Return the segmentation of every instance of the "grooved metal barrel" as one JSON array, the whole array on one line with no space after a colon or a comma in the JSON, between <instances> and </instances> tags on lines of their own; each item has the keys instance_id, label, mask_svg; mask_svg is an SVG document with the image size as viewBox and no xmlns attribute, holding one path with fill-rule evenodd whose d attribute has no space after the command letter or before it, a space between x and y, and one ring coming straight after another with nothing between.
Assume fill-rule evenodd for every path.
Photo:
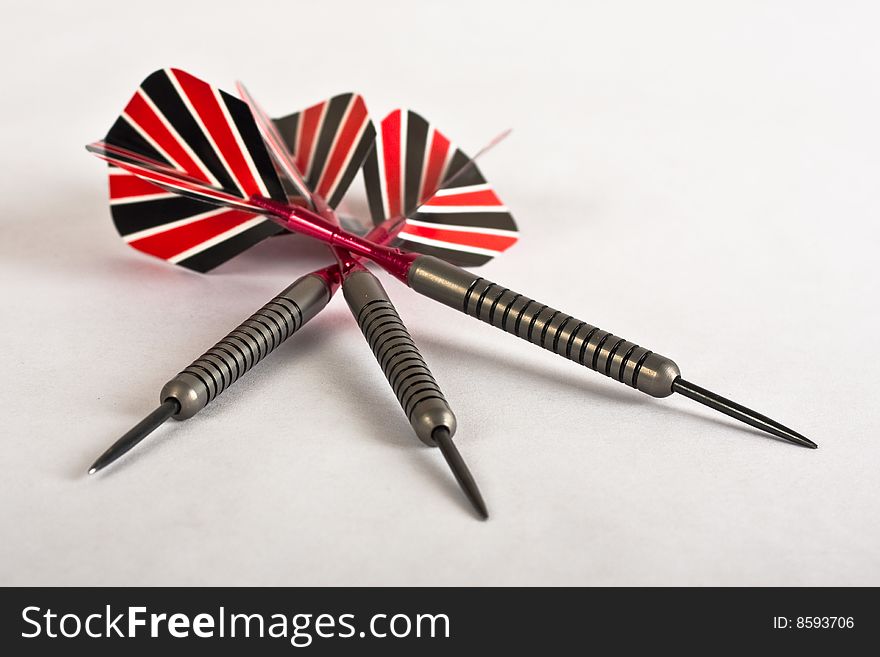
<instances>
[{"instance_id":1,"label":"grooved metal barrel","mask_svg":"<svg viewBox=\"0 0 880 657\"><path fill-rule=\"evenodd\" d=\"M278 347L312 318L330 301L331 293L326 282L318 276L308 275L297 280L243 322L239 326L167 383L161 390L160 401L175 399L181 408L173 417L181 421L193 416Z\"/></svg>"},{"instance_id":2,"label":"grooved metal barrel","mask_svg":"<svg viewBox=\"0 0 880 657\"><path fill-rule=\"evenodd\" d=\"M680 376L679 368L672 360L494 283L432 256L422 256L414 261L409 273L409 285L422 294L634 388L655 397L664 397L672 394L674 381Z\"/></svg>"},{"instance_id":3,"label":"grooved metal barrel","mask_svg":"<svg viewBox=\"0 0 880 657\"><path fill-rule=\"evenodd\" d=\"M378 279L370 272L363 270L348 275L342 285L344 295L367 341L414 430L422 441L431 446L437 445L432 433L439 427L446 427L452 436L456 428L456 419L441 390Z\"/></svg>"}]
</instances>

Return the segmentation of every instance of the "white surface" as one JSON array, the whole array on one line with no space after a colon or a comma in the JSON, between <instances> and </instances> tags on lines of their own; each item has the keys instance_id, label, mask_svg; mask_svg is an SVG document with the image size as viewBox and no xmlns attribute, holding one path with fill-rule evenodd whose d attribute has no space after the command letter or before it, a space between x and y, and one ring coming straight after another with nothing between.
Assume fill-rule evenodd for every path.
<instances>
[{"instance_id":1,"label":"white surface","mask_svg":"<svg viewBox=\"0 0 880 657\"><path fill-rule=\"evenodd\" d=\"M53 8L24 3L5 9L0 38L5 100L0 108L2 228L0 243L2 452L0 487L0 584L880 584L878 392L880 365L877 261L880 159L880 50L875 3L806 2L493 4L485 3L248 3L57 3ZM107 208L104 169L82 146L104 133L142 77L165 64L179 66L228 89L238 77L277 115L350 88L365 93L375 118L401 103L419 109L472 152L506 126L515 132L482 166L521 224L523 240L482 274L677 359L688 378L788 423L822 445L814 452L766 438L683 398L655 401L387 282L460 419L458 442L480 483L493 515L485 525L473 519L437 451L419 447L341 299L196 419L167 425L106 476L88 479L84 471L95 456L152 408L162 383L294 278L324 262L324 251L297 238L274 239L205 277L179 270L129 249L116 237Z\"/></svg>"}]
</instances>

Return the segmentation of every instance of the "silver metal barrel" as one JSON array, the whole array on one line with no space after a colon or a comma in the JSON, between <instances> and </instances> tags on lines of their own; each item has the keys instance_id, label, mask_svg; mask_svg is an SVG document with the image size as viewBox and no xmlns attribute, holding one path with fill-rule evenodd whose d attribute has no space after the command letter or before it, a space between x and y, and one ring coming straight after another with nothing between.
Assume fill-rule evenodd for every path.
<instances>
[{"instance_id":1,"label":"silver metal barrel","mask_svg":"<svg viewBox=\"0 0 880 657\"><path fill-rule=\"evenodd\" d=\"M321 277L310 274L297 280L243 322L239 326L167 383L161 390L160 401L175 399L181 408L173 417L180 420L192 417L279 346L319 312L330 301L331 293L327 284Z\"/></svg>"},{"instance_id":2,"label":"silver metal barrel","mask_svg":"<svg viewBox=\"0 0 880 657\"><path fill-rule=\"evenodd\" d=\"M413 264L409 273L409 284L417 292L483 321L655 397L665 397L673 394L673 383L680 375L679 368L672 360L548 306L477 276L472 273L432 256L421 256Z\"/></svg>"},{"instance_id":3,"label":"silver metal barrel","mask_svg":"<svg viewBox=\"0 0 880 657\"><path fill-rule=\"evenodd\" d=\"M343 293L370 347L379 363L399 402L417 435L426 445L437 446L433 434L438 427L445 427L452 436L456 428L456 419L442 392L379 280L370 272L364 270L348 275L343 283Z\"/></svg>"}]
</instances>

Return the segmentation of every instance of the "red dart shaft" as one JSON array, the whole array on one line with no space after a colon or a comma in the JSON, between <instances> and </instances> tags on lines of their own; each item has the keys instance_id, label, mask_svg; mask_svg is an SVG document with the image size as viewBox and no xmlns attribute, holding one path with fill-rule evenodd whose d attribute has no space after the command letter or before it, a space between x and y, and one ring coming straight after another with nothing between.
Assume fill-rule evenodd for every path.
<instances>
[{"instance_id":1,"label":"red dart shaft","mask_svg":"<svg viewBox=\"0 0 880 657\"><path fill-rule=\"evenodd\" d=\"M289 205L261 197L252 197L249 202L267 211L267 216L286 229L317 239L329 245L369 259L406 284L408 284L408 274L410 267L419 254L405 252L398 249L375 243L370 239L349 233L324 217L303 207ZM381 231L370 231L387 239L393 238L394 231L380 226Z\"/></svg>"},{"instance_id":2,"label":"red dart shaft","mask_svg":"<svg viewBox=\"0 0 880 657\"><path fill-rule=\"evenodd\" d=\"M319 277L327 283L331 296L336 292L346 273L361 268L360 259L344 249L336 247L330 247L337 258L337 263L312 272L311 275ZM402 226L402 220L389 220L376 226L364 236L364 239L378 245L385 245L394 239Z\"/></svg>"}]
</instances>

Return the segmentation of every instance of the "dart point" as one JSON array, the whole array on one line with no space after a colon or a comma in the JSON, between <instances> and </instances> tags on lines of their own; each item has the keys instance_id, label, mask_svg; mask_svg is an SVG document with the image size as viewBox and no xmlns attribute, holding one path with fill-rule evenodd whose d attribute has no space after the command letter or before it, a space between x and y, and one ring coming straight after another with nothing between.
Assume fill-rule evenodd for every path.
<instances>
[{"instance_id":1,"label":"dart point","mask_svg":"<svg viewBox=\"0 0 880 657\"><path fill-rule=\"evenodd\" d=\"M163 402L152 412L114 443L93 463L87 473L91 475L111 464L130 450L171 417L180 411L180 404L175 398L168 398Z\"/></svg>"},{"instance_id":2,"label":"dart point","mask_svg":"<svg viewBox=\"0 0 880 657\"><path fill-rule=\"evenodd\" d=\"M432 435L458 483L481 520L487 520L489 516L485 502L471 473L453 442L449 429L441 426L435 429Z\"/></svg>"},{"instance_id":3,"label":"dart point","mask_svg":"<svg viewBox=\"0 0 880 657\"><path fill-rule=\"evenodd\" d=\"M673 381L672 390L689 398L762 431L797 445L812 449L817 449L818 445L801 434L759 413L678 377Z\"/></svg>"}]
</instances>

